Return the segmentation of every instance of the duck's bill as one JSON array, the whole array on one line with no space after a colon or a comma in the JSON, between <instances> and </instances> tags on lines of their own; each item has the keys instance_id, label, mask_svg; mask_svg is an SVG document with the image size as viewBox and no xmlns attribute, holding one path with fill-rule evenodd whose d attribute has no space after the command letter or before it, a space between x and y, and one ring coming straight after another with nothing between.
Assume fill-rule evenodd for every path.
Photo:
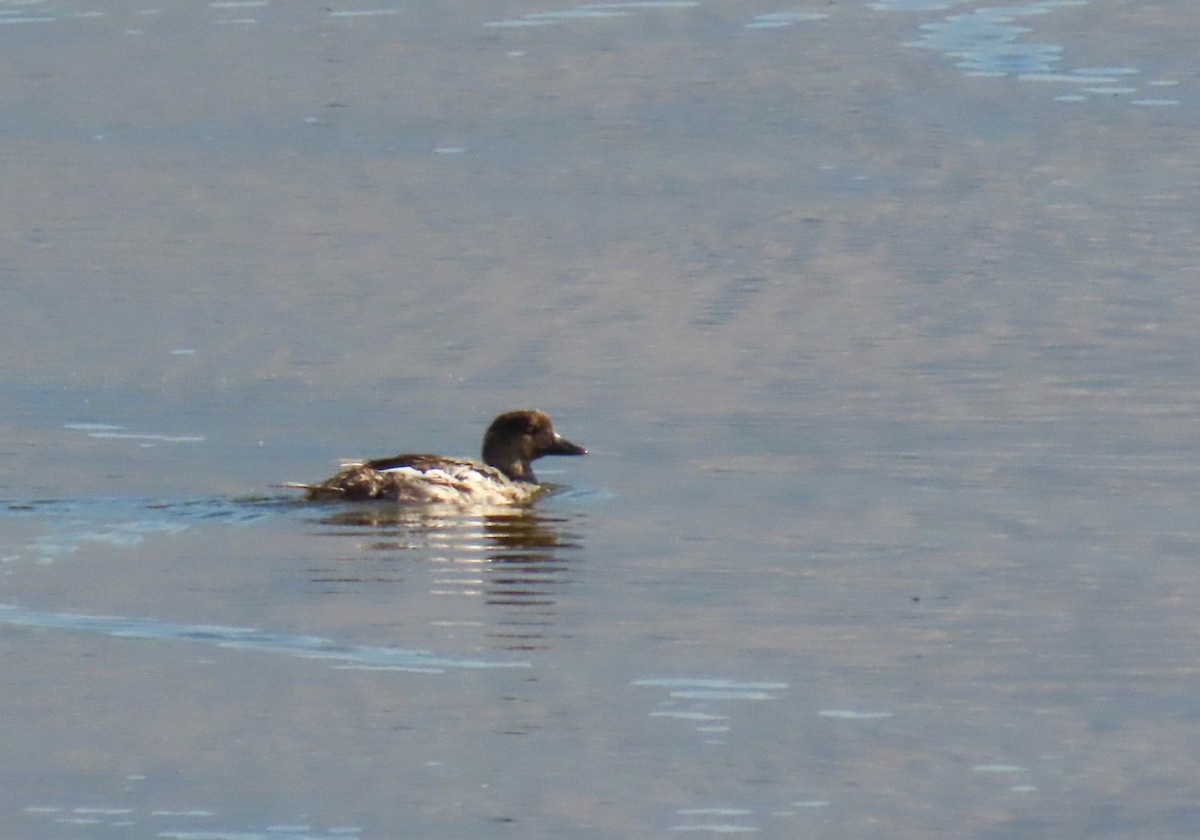
<instances>
[{"instance_id":1,"label":"duck's bill","mask_svg":"<svg viewBox=\"0 0 1200 840\"><path fill-rule=\"evenodd\" d=\"M555 434L551 448L547 450L546 454L551 455L582 455L587 454L587 450L571 442L559 435Z\"/></svg>"}]
</instances>

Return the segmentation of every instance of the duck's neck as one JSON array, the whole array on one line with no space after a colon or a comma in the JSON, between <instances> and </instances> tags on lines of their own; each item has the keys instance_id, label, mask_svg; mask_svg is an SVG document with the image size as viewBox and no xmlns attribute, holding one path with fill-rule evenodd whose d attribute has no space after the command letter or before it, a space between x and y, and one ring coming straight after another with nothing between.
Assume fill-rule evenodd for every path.
<instances>
[{"instance_id":1,"label":"duck's neck","mask_svg":"<svg viewBox=\"0 0 1200 840\"><path fill-rule=\"evenodd\" d=\"M507 447L492 444L484 446L483 455L483 460L489 465L498 469L512 480L533 483L537 482L529 462L519 450L511 446Z\"/></svg>"}]
</instances>

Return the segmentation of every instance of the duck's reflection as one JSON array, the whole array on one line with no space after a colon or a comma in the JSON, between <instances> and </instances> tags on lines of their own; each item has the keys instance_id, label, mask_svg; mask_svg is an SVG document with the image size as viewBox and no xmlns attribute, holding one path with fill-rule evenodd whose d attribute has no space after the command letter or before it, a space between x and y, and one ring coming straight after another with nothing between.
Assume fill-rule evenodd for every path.
<instances>
[{"instance_id":1,"label":"duck's reflection","mask_svg":"<svg viewBox=\"0 0 1200 840\"><path fill-rule=\"evenodd\" d=\"M346 541L354 550L340 552L325 565L311 568L313 582L341 592L363 586L424 585L430 594L467 596L480 599L484 604L501 608L504 616L494 616L495 636L504 649L515 650L545 647L546 628L554 623L555 608L561 588L570 583L571 557L579 548L579 515L562 517L527 508L489 508L468 510L402 507L393 503L369 503L330 509L316 520L319 535Z\"/></svg>"}]
</instances>

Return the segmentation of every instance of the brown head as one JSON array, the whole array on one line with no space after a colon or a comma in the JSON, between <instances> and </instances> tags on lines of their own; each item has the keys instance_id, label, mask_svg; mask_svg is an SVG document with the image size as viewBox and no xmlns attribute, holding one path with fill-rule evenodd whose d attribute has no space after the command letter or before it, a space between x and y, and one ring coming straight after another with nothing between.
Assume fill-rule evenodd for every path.
<instances>
[{"instance_id":1,"label":"brown head","mask_svg":"<svg viewBox=\"0 0 1200 840\"><path fill-rule=\"evenodd\" d=\"M513 480L535 483L536 479L531 468L531 462L545 455L586 455L585 449L570 442L556 433L549 417L542 411L529 409L508 412L497 416L484 435L482 455L484 462L500 470Z\"/></svg>"}]
</instances>

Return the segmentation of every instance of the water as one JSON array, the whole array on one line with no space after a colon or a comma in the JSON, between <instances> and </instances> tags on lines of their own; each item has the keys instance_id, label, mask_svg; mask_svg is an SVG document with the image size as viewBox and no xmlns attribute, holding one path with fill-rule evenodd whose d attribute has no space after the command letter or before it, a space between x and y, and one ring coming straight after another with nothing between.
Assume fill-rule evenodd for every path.
<instances>
[{"instance_id":1,"label":"water","mask_svg":"<svg viewBox=\"0 0 1200 840\"><path fill-rule=\"evenodd\" d=\"M752 833L766 837L1194 837L1195 830L1197 527L1197 359L1194 35L1191 4L864 2L778 6L710 2L282 5L277 2L82 6L50 1L0 4L3 199L0 203L0 406L0 650L6 678L0 709L0 823L21 838L657 837ZM340 460L417 449L472 455L492 414L528 404L544 408L589 457L538 462L557 491L531 511L465 513L306 505L275 484L326 477Z\"/></svg>"}]
</instances>

